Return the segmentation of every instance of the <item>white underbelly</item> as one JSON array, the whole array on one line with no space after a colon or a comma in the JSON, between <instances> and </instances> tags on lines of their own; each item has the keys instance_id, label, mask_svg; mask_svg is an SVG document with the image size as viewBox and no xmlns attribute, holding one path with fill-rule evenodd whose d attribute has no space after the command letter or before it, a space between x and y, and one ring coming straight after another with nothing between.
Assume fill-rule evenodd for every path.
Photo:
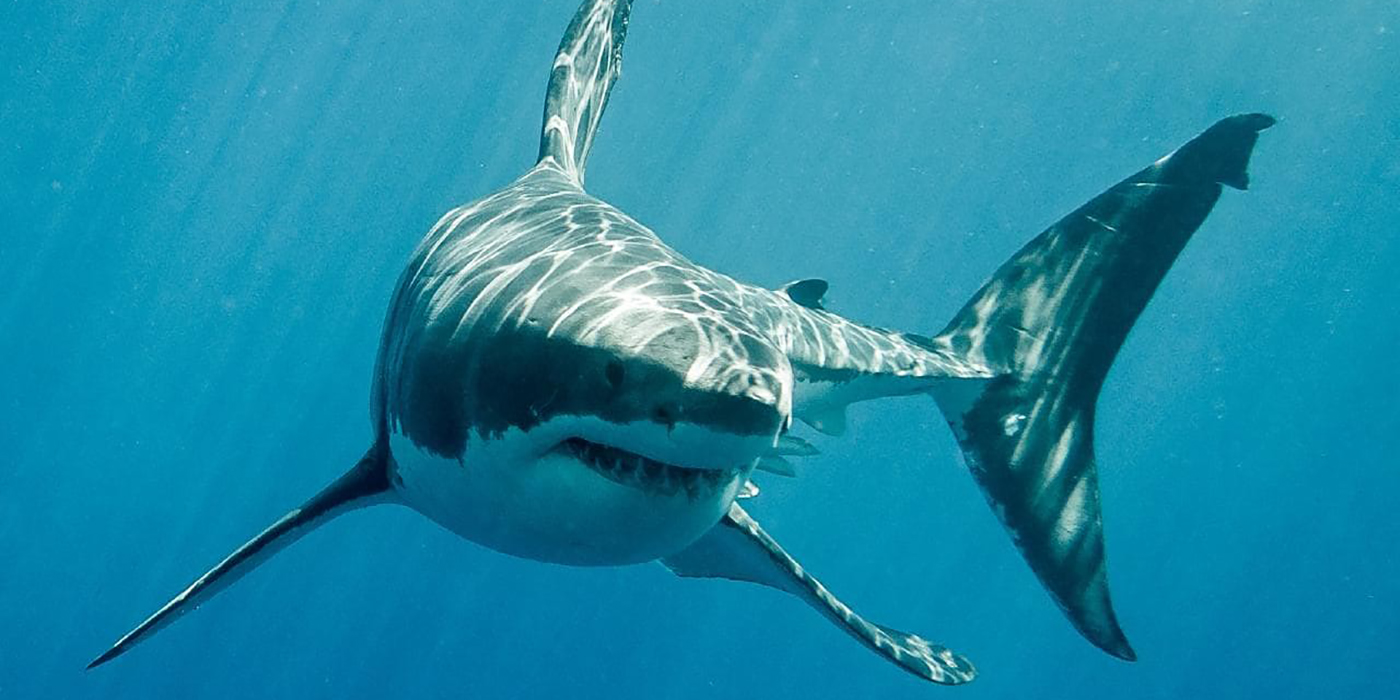
<instances>
[{"instance_id":1,"label":"white underbelly","mask_svg":"<svg viewBox=\"0 0 1400 700\"><path fill-rule=\"evenodd\" d=\"M687 488L656 489L607 477L570 455L547 449L568 435L544 437L538 430L529 435L509 435L497 440L470 439L461 461L427 454L402 435L390 435L397 489L409 505L457 535L502 553L547 562L576 565L620 565L647 562L683 550L714 526L727 510L748 474L741 471L703 489Z\"/></svg>"}]
</instances>

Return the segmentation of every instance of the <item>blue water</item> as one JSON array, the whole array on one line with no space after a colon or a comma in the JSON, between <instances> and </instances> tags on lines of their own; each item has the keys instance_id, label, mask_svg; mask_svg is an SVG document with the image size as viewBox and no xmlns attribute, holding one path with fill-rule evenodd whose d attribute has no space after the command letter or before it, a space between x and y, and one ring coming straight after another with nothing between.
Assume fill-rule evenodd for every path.
<instances>
[{"instance_id":1,"label":"blue water","mask_svg":"<svg viewBox=\"0 0 1400 700\"><path fill-rule=\"evenodd\" d=\"M976 660L983 677L958 690L926 685L863 650L798 602L748 584L677 579L658 566L583 571L512 560L453 537L407 509L371 509L334 522L126 656L91 673L83 665L197 574L350 465L368 444L367 391L382 313L411 247L444 210L507 183L533 162L547 66L575 2L71 2L0 5L0 630L0 698L1184 698L1400 697L1400 362L1400 6L1389 0L1331 2L1015 3L916 0L838 3L758 0L638 1L621 78L590 164L589 185L698 261L760 284L818 275L832 280L829 307L866 323L935 332L1006 256L1063 213L1232 112L1268 111L1282 120L1259 141L1250 192L1229 192L1169 275L1126 344L1100 400L1097 439L1113 592L1139 663L1120 663L1082 641L1041 590L959 465L953 439L928 400L891 400L854 407L847 437L825 440L798 480L765 479L752 511L804 564L872 618L948 644Z\"/></svg>"}]
</instances>

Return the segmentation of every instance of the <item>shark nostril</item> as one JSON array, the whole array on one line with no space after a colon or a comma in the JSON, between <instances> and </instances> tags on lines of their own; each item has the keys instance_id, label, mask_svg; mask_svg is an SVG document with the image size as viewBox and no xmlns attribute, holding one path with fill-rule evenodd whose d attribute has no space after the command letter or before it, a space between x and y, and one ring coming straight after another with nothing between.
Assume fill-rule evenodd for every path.
<instances>
[{"instance_id":1,"label":"shark nostril","mask_svg":"<svg viewBox=\"0 0 1400 700\"><path fill-rule=\"evenodd\" d=\"M625 375L623 365L618 360L613 360L608 362L605 368L605 377L612 389L616 390L620 389L625 379Z\"/></svg>"},{"instance_id":2,"label":"shark nostril","mask_svg":"<svg viewBox=\"0 0 1400 700\"><path fill-rule=\"evenodd\" d=\"M677 421L677 415L679 412L677 407L667 404L659 404L653 411L653 418L655 422L670 426L674 426Z\"/></svg>"}]
</instances>

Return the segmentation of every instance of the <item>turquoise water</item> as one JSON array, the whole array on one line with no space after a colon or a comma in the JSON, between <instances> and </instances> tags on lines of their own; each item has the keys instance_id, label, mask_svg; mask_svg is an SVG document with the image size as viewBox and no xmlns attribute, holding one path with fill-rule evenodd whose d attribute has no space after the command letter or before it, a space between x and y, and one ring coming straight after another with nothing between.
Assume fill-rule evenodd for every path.
<instances>
[{"instance_id":1,"label":"turquoise water","mask_svg":"<svg viewBox=\"0 0 1400 700\"><path fill-rule=\"evenodd\" d=\"M89 673L86 661L232 548L345 469L366 447L368 382L384 306L410 249L444 210L507 183L533 162L548 63L575 2L271 2L252 3L8 3L0 8L0 581L0 698L284 698L1137 697L1396 697L1400 599L1400 406L1400 242L1400 7L1392 2L977 3L973 2L637 2L621 78L590 162L589 186L701 263L768 286L811 275L832 281L828 307L866 323L935 332L1003 259L1065 212L1229 114L1265 110L1282 120L1259 141L1250 192L1228 192L1163 284L1121 353L1100 400L1097 438L1111 576L1120 617L1142 660L1126 665L1083 643L1038 586L960 466L952 437L928 400L894 399L855 407L845 439L813 438L823 451L795 481L767 477L751 510L809 568L874 619L947 643L977 661L982 677L964 689L930 687L869 654L795 600L745 584L677 579L658 566L582 571L505 558L454 537L405 509L366 510L333 523L125 657Z\"/></svg>"}]
</instances>

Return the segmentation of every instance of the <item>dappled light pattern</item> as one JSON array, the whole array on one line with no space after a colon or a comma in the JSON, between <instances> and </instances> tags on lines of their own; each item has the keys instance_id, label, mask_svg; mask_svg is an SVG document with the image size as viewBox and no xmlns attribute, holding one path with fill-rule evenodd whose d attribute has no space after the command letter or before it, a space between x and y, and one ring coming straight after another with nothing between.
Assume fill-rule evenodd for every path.
<instances>
[{"instance_id":1,"label":"dappled light pattern","mask_svg":"<svg viewBox=\"0 0 1400 700\"><path fill-rule=\"evenodd\" d=\"M581 186L585 164L612 87L621 70L621 56L630 14L631 1L600 0L585 3L567 28L555 58L547 91L539 160L550 159Z\"/></svg>"},{"instance_id":2,"label":"dappled light pattern","mask_svg":"<svg viewBox=\"0 0 1400 700\"><path fill-rule=\"evenodd\" d=\"M777 425L747 428L746 405L752 403L790 414L792 374L785 352L745 308L746 297L737 281L693 265L624 213L580 190L547 160L507 190L447 214L415 254L390 311L379 372L388 430L402 433L435 455L458 456L470 431L487 438L511 427L528 429L554 415L594 413L606 407L610 421L702 419L743 433L776 432ZM656 415L657 406L686 406L687 415ZM708 399L713 399L713 411L693 415ZM627 362L625 377L616 362Z\"/></svg>"},{"instance_id":3,"label":"dappled light pattern","mask_svg":"<svg viewBox=\"0 0 1400 700\"><path fill-rule=\"evenodd\" d=\"M1002 267L935 341L939 346L1002 374L966 407L943 404L974 474L993 508L1042 582L1081 632L1105 651L1128 660L1135 656L1116 621L1108 591L1098 489L1093 453L1093 411L1100 387L1124 338L1180 251L1214 206L1224 184L1243 189L1247 184L1246 165L1259 131L1274 123L1269 116L1252 114L1226 118L1175 152L1103 193L1041 234Z\"/></svg>"},{"instance_id":4,"label":"dappled light pattern","mask_svg":"<svg viewBox=\"0 0 1400 700\"><path fill-rule=\"evenodd\" d=\"M375 410L385 410L386 426L439 456L459 456L471 430L488 437L511 427L527 429L553 415L580 412L605 385L608 358L632 358L656 368L643 383L626 382L649 396L617 403L616 422L646 419L662 392L748 397L793 414L793 382L848 380L861 376L940 379L990 376L988 370L920 337L862 325L821 309L802 305L784 293L749 285L696 265L663 243L652 231L609 204L584 192L548 159L505 190L447 213L436 225L414 255L392 304L381 354ZM927 390L927 384L909 384L908 391ZM557 375L547 375L549 366L565 368ZM722 411L715 410L714 421L726 422Z\"/></svg>"}]
</instances>

